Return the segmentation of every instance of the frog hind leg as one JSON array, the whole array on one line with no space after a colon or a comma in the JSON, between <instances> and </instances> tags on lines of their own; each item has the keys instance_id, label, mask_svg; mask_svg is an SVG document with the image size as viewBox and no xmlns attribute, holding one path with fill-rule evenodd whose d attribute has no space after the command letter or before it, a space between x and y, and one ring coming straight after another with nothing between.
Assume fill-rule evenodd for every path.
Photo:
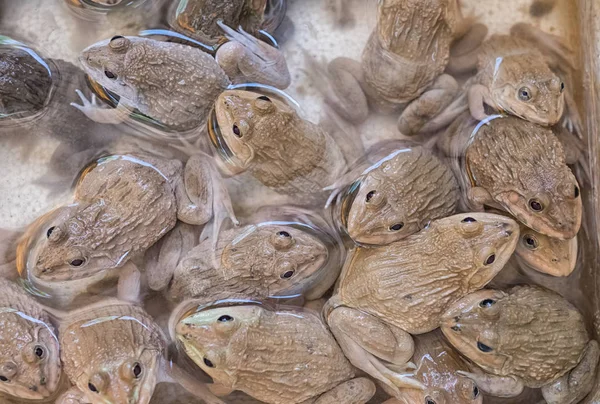
<instances>
[{"instance_id":1,"label":"frog hind leg","mask_svg":"<svg viewBox=\"0 0 600 404\"><path fill-rule=\"evenodd\" d=\"M548 404L572 404L580 402L592 389L596 380L597 367L600 357L600 350L597 341L590 341L587 346L583 357L577 366L569 372L549 385L542 387L542 395Z\"/></svg>"},{"instance_id":2,"label":"frog hind leg","mask_svg":"<svg viewBox=\"0 0 600 404\"><path fill-rule=\"evenodd\" d=\"M521 394L525 387L522 381L514 377L488 374L478 369L474 370L473 372L457 371L458 374L469 378L474 381L481 390L490 395L498 397L515 397Z\"/></svg>"},{"instance_id":3,"label":"frog hind leg","mask_svg":"<svg viewBox=\"0 0 600 404\"><path fill-rule=\"evenodd\" d=\"M389 362L396 366L406 364L407 369L414 365L408 362L414 353L414 343L410 334L398 328L384 323L375 317L357 310L345 307L337 307L330 312L327 319L329 326L344 353L353 365L388 386L390 390L399 395L401 388L423 388L422 384L412 377L415 375L411 372L402 373L394 371L387 367L385 362Z\"/></svg>"},{"instance_id":4,"label":"frog hind leg","mask_svg":"<svg viewBox=\"0 0 600 404\"><path fill-rule=\"evenodd\" d=\"M456 39L451 48L450 55L450 59L446 69L447 72L454 75L459 75L469 73L475 71L477 67L479 53L483 42L488 33L488 29L486 25L479 23L472 25L468 31L462 36Z\"/></svg>"},{"instance_id":5,"label":"frog hind leg","mask_svg":"<svg viewBox=\"0 0 600 404\"><path fill-rule=\"evenodd\" d=\"M232 81L237 84L253 82L273 86L280 89L285 89L290 85L291 79L286 60L282 52L278 49L256 38L244 31L241 26L237 32L220 21L217 23L230 41L219 47L215 57L217 62Z\"/></svg>"},{"instance_id":6,"label":"frog hind leg","mask_svg":"<svg viewBox=\"0 0 600 404\"><path fill-rule=\"evenodd\" d=\"M363 377L352 379L337 386L333 389L321 395L313 404L336 404L340 403L349 404L365 404L375 395L376 387L372 381Z\"/></svg>"},{"instance_id":7,"label":"frog hind leg","mask_svg":"<svg viewBox=\"0 0 600 404\"><path fill-rule=\"evenodd\" d=\"M431 120L444 112L448 106L450 106L457 97L459 90L458 84L452 76L444 74L437 78L431 87L418 98L410 103L403 111L398 121L398 129L403 135L410 136L414 135L421 131L426 124ZM463 111L457 111L452 113L456 116ZM454 119L442 119L449 123Z\"/></svg>"}]
</instances>

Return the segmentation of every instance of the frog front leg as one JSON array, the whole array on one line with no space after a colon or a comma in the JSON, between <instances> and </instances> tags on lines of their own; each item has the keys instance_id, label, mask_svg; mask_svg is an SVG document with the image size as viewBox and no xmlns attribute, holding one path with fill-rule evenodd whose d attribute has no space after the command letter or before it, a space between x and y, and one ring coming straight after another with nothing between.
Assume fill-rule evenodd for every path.
<instances>
[{"instance_id":1,"label":"frog front leg","mask_svg":"<svg viewBox=\"0 0 600 404\"><path fill-rule=\"evenodd\" d=\"M469 378L475 382L479 389L490 395L498 397L515 397L521 394L525 386L521 380L515 377L507 376L499 376L486 373L478 369L474 369L473 372L457 371L458 374Z\"/></svg>"},{"instance_id":2,"label":"frog front leg","mask_svg":"<svg viewBox=\"0 0 600 404\"><path fill-rule=\"evenodd\" d=\"M366 378L362 377L349 380L337 386L333 389L325 393L318 397L314 404L337 404L341 403L348 404L365 404L375 395L376 387L372 381Z\"/></svg>"},{"instance_id":3,"label":"frog front leg","mask_svg":"<svg viewBox=\"0 0 600 404\"><path fill-rule=\"evenodd\" d=\"M116 108L107 108L100 106L97 102L97 98L95 94L92 94L91 101L78 89L75 90L82 103L83 104L70 103L71 106L81 111L90 119L96 122L106 124L118 124L123 122L127 119L131 112L130 108L121 102L120 101Z\"/></svg>"},{"instance_id":4,"label":"frog front leg","mask_svg":"<svg viewBox=\"0 0 600 404\"><path fill-rule=\"evenodd\" d=\"M399 373L386 366L386 362L396 365L406 365L407 370L412 364L408 363L414 352L414 343L410 334L396 327L387 324L373 316L351 308L343 307L337 307L329 313L327 321L332 332L346 356L354 366L364 371L374 378L386 384L395 394L400 395L400 388L423 388L422 384L413 378L413 372Z\"/></svg>"},{"instance_id":5,"label":"frog front leg","mask_svg":"<svg viewBox=\"0 0 600 404\"><path fill-rule=\"evenodd\" d=\"M91 402L85 396L83 392L76 387L72 387L56 399L55 404L90 404Z\"/></svg>"},{"instance_id":6,"label":"frog front leg","mask_svg":"<svg viewBox=\"0 0 600 404\"><path fill-rule=\"evenodd\" d=\"M433 119L437 119L446 123L450 124L454 118L462 112L462 109L450 108L447 112L446 110L457 97L459 90L458 84L452 76L445 74L439 76L430 88L419 97L411 102L403 111L398 121L398 128L401 133L406 136L411 136L417 134L427 123ZM441 125L431 125L436 127Z\"/></svg>"},{"instance_id":7,"label":"frog front leg","mask_svg":"<svg viewBox=\"0 0 600 404\"><path fill-rule=\"evenodd\" d=\"M597 341L590 341L587 346L583 358L577 366L569 372L551 384L546 386L542 387L542 395L548 404L574 404L580 402L592 389L596 380L597 367L600 356L600 350Z\"/></svg>"}]
</instances>

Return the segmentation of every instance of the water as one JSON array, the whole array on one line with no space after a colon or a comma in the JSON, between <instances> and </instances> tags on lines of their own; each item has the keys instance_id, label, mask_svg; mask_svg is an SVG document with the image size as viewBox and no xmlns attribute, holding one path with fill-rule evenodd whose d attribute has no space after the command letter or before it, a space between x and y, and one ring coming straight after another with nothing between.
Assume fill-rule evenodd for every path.
<instances>
[{"instance_id":1,"label":"water","mask_svg":"<svg viewBox=\"0 0 600 404\"><path fill-rule=\"evenodd\" d=\"M40 74L23 103L5 103L1 126L0 171L5 179L0 183L0 222L4 230L0 252L18 256L16 262L0 266L1 272L15 279L18 270L20 285L50 309L57 329L64 315L54 310L73 310L117 294L135 299L136 281L118 276L136 267L145 272L141 282L145 308L165 333L173 337L171 311L191 306L166 297L153 286L165 281L170 288L175 282L163 273L160 280L147 280L152 269L183 267L184 256L201 238L207 247L195 269L213 264L226 282L236 278L239 264L247 264L255 277L267 272L276 279L263 291L248 279L234 290L253 290L251 298L264 299L267 311L302 314L307 310L318 315L343 264L346 251L354 245L347 232L351 205L362 201L361 189L369 172L379 169L397 154L373 153L383 140L399 140L396 123L399 114L371 113L366 121L353 125L336 115L323 101L327 93L326 62L342 56L358 61L376 22L377 0L324 1L308 0L268 1L267 32L256 34L279 47L287 60L292 85L283 91L254 83L228 86L228 90L250 90L268 98L262 102L282 102L299 119L322 124L339 145L321 144L328 156L347 156L349 168L360 168L356 176L345 178L329 210L321 211L331 192L303 193L312 186L319 170L336 173L328 186L341 179L346 167L340 163L341 157L315 163L306 176L292 184L297 193L277 184L281 177L265 175L270 170L289 172L295 154L303 168L311 163L310 143L297 143L294 131L275 131L292 147L279 148L267 141L264 154L250 154L268 161L262 168L238 173L240 162L233 154L247 151L246 143L236 144L235 129L219 126L215 108L199 126L181 132L136 109L124 125L96 124L68 104L81 102L74 89L81 89L88 98L95 93L100 102L115 107L121 97L83 74L78 57L85 47L116 35L135 35L197 46L214 55L224 39L185 38L186 32L170 33L167 16L174 13L170 0L109 1L77 0L0 0L0 52L26 58L31 67L25 77ZM186 160L191 154L206 153L215 155L215 170L229 170L223 179L236 215L244 226L228 247L219 247L213 258L211 237L235 230L227 216L225 189L216 185L212 190L215 221L205 227L181 225L143 254L147 246L138 248L138 234L132 240L114 235L124 229L112 223L124 215L123 210L102 210L113 201L126 199L132 190L115 196L104 189L91 196L80 191L81 182L100 158L133 150L165 159ZM595 327L594 286L596 248L590 179L595 177L594 167L585 167L586 153L574 169L585 204L573 274L561 279L536 271L515 256L490 284L503 289L518 283L538 284L561 294L584 313L590 332ZM551 10L551 1L508 0L503 2L462 0L463 13L487 25L491 33L506 33L516 21L529 23L563 39L575 49L574 61L582 50L577 7L567 0L558 0ZM61 257L61 267L80 261L82 280L46 279L32 275L56 223L69 217L63 229L76 232L86 218L70 216L74 206L96 206L109 235L127 246L116 258L106 253L110 262L100 274L86 275L104 249L77 244ZM293 260L283 226L321 241L328 252L317 274L282 289L280 283L302 272ZM271 255L270 273L246 251L236 251L251 235L275 226L281 227L260 246ZM159 384L151 403L190 404L200 402L176 384ZM184 354L179 344L170 344L168 358L202 382L211 380ZM528 389L517 399L484 398L486 403L533 403L541 399L539 389ZM569 88L580 106L585 96L581 71L568 79ZM229 403L257 402L243 393L236 392L226 398ZM415 142L434 147L430 136L412 138L407 150L413 150ZM13 235L32 223L17 249ZM386 389L379 388L370 404L386 401ZM238 115L233 121L243 135L253 128L242 124ZM268 165L269 159L290 151L286 161ZM408 222L393 222L388 230L408 230ZM234 267L227 266L226 248L233 248ZM446 155L456 164L463 156L459 150ZM159 228L160 237L172 229L171 224ZM209 301L191 302L204 311ZM573 143L587 145L586 133ZM268 208L300 204L301 209ZM185 177L185 183L201 182L201 178ZM1 82L0 95L6 94L7 83ZM175 214L153 215L152 221ZM428 229L428 220L418 225L418 229ZM342 2L338 15L331 10ZM171 180L171 175L159 170L165 179ZM461 84L468 79L467 75L458 78ZM128 219L141 225L143 219ZM298 367L308 360L301 357ZM388 151L405 148L396 145ZM138 206L135 213L147 210ZM318 131L312 139L321 139Z\"/></svg>"}]
</instances>

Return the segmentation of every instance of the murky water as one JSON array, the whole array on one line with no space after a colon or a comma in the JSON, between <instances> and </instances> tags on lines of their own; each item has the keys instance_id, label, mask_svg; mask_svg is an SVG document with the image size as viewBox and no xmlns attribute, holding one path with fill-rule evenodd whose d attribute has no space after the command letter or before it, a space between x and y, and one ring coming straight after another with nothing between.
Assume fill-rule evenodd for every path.
<instances>
[{"instance_id":1,"label":"murky water","mask_svg":"<svg viewBox=\"0 0 600 404\"><path fill-rule=\"evenodd\" d=\"M580 10L589 5L585 1L355 0L231 0L10 0L0 1L0 202L0 273L12 283L0 295L0 316L5 325L0 334L0 402L22 402L197 403L201 402L274 403L306 402L334 390L337 402L402 403L543 403L542 389L582 362L591 365L580 382L585 392L546 393L546 402L579 402L595 384L595 351L583 347L595 334L595 265L597 254L593 182L596 177L583 73ZM493 306L505 312L484 333L455 317L451 328L443 312L483 287L508 291L516 284L538 285L562 295L555 312L546 307L508 309L508 297L484 300L462 316ZM560 363L561 368L541 382L481 355L496 349L501 357L531 358L531 367ZM524 392L493 391L483 378L461 376L457 371L475 371L476 364L489 373L525 379ZM456 19L458 7L467 19L488 26L488 47L451 40L469 26ZM534 340L553 355L538 362ZM515 23L512 43L492 36L509 33ZM556 327L542 330L536 324L556 321ZM451 333L460 329L465 337L457 342ZM560 351L561 340L576 341ZM471 337L479 349L465 347ZM409 359L417 370L403 367Z\"/></svg>"}]
</instances>

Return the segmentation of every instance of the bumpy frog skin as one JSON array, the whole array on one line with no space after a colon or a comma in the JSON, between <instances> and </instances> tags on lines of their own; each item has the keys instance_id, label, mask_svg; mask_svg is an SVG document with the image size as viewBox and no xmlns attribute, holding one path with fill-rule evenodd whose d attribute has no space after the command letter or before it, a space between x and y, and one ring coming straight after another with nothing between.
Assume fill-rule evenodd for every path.
<instances>
[{"instance_id":1,"label":"bumpy frog skin","mask_svg":"<svg viewBox=\"0 0 600 404\"><path fill-rule=\"evenodd\" d=\"M589 373L593 373L599 356L598 343L590 341L582 316L577 309L556 293L536 286L517 286L507 292L492 290L483 290L467 296L452 305L443 316L441 328L448 340L464 355L488 373L475 372L465 374L475 380L481 389L493 395L510 397L518 395L525 386L535 388L543 387L542 391L548 402L557 403L574 402L557 400L553 396L556 392L553 382L562 384L564 389L570 389L571 397L587 394L593 383L594 376L589 380ZM590 370L582 372L577 366Z\"/></svg>"},{"instance_id":2,"label":"bumpy frog skin","mask_svg":"<svg viewBox=\"0 0 600 404\"><path fill-rule=\"evenodd\" d=\"M441 317L448 306L465 295L483 287L499 272L513 253L519 237L519 229L516 221L503 216L485 213L467 213L433 221L428 228L395 243L375 248L355 248L348 257L341 275L337 290L325 309L326 319L346 355L354 365L384 383L396 397L402 397L398 388L414 388L423 386L407 376L392 371L383 362L398 366L406 364L413 354L413 342L410 334L419 334L431 331L439 326ZM373 339L374 332L379 338Z\"/></svg>"},{"instance_id":3,"label":"bumpy frog skin","mask_svg":"<svg viewBox=\"0 0 600 404\"><path fill-rule=\"evenodd\" d=\"M562 146L551 130L517 118L494 116L479 125L466 114L462 114L448 130L437 144L449 157L456 158L455 173L460 180L470 209L481 210L484 205L498 208L506 211L528 227L547 236L564 240L571 239L577 235L581 224L582 204L579 186L576 179L566 163Z\"/></svg>"},{"instance_id":4,"label":"bumpy frog skin","mask_svg":"<svg viewBox=\"0 0 600 404\"><path fill-rule=\"evenodd\" d=\"M415 337L415 352L413 356L413 361L417 367L415 371L415 378L423 383L425 389L401 389L402 400L390 399L384 404L407 404L411 403L436 404L482 404L483 396L474 382L466 376L460 375L458 371L468 371L468 367L460 357L443 339L442 334L436 331Z\"/></svg>"},{"instance_id":5,"label":"bumpy frog skin","mask_svg":"<svg viewBox=\"0 0 600 404\"><path fill-rule=\"evenodd\" d=\"M346 169L346 161L334 139L319 126L301 118L295 110L285 102L278 99L250 91L228 90L220 95L215 105L215 113L218 127L228 150L224 152L222 165L223 169L233 174L248 171L260 182L278 192L286 194L313 194L322 192L323 188L335 182Z\"/></svg>"},{"instance_id":6,"label":"bumpy frog skin","mask_svg":"<svg viewBox=\"0 0 600 404\"><path fill-rule=\"evenodd\" d=\"M443 73L449 59L450 46L462 22L462 17L458 1L454 0L383 0L378 2L378 22L364 49L361 63L345 58L336 58L327 66L332 87L324 87L327 101L346 119L358 123L367 119L370 105L386 111L404 110L399 120L399 130L406 135L414 134L449 105L458 92L458 85L452 77Z\"/></svg>"},{"instance_id":7,"label":"bumpy frog skin","mask_svg":"<svg viewBox=\"0 0 600 404\"><path fill-rule=\"evenodd\" d=\"M354 370L319 316L310 312L294 311L271 311L259 306L242 305L240 306L210 308L206 310L188 312L176 323L172 332L190 358L226 390L240 390L261 401L274 404L303 403L324 402L365 403L375 394L375 385L365 378L354 379Z\"/></svg>"},{"instance_id":8,"label":"bumpy frog skin","mask_svg":"<svg viewBox=\"0 0 600 404\"><path fill-rule=\"evenodd\" d=\"M279 51L244 33L238 33L225 27L229 35L236 39L226 47L222 47L221 64L208 54L193 47L175 43L162 42L146 38L117 36L97 43L85 49L79 57L84 69L93 80L121 97L116 109L103 109L95 104L95 98L90 102L81 94L83 105L71 104L94 120L105 123L120 123L134 109L173 129L185 131L197 128L204 122L218 95L233 82L256 82L284 88L289 84L289 75L285 61Z\"/></svg>"},{"instance_id":9,"label":"bumpy frog skin","mask_svg":"<svg viewBox=\"0 0 600 404\"><path fill-rule=\"evenodd\" d=\"M186 298L198 298L208 302L235 297L244 298L259 298L283 296L292 296L304 293L315 287L315 282L323 278L319 272L328 259L328 250L326 245L316 237L302 230L291 226L262 224L228 230L220 234L216 254L219 266L214 268L211 251L214 245L211 240L204 241L187 253L177 266L169 283L167 294L171 300L180 301ZM324 292L328 287L318 287ZM331 279L329 287L335 279ZM169 269L161 268L162 272Z\"/></svg>"},{"instance_id":10,"label":"bumpy frog skin","mask_svg":"<svg viewBox=\"0 0 600 404\"><path fill-rule=\"evenodd\" d=\"M413 147L394 151L367 169L362 171L360 178L353 177L350 181L359 183L360 187L356 194L345 197L353 199L346 218L342 218L349 235L355 242L363 244L381 245L400 240L424 228L430 221L453 214L459 200L459 186L450 168L446 166L432 153L421 147ZM341 206L340 216L346 214ZM342 206L348 202L338 201Z\"/></svg>"},{"instance_id":11,"label":"bumpy frog skin","mask_svg":"<svg viewBox=\"0 0 600 404\"><path fill-rule=\"evenodd\" d=\"M59 345L56 333L48 315L43 307L16 285L4 280L0 280L0 339L0 396L26 400L39 401L49 400L57 391L61 377L61 367Z\"/></svg>"}]
</instances>

